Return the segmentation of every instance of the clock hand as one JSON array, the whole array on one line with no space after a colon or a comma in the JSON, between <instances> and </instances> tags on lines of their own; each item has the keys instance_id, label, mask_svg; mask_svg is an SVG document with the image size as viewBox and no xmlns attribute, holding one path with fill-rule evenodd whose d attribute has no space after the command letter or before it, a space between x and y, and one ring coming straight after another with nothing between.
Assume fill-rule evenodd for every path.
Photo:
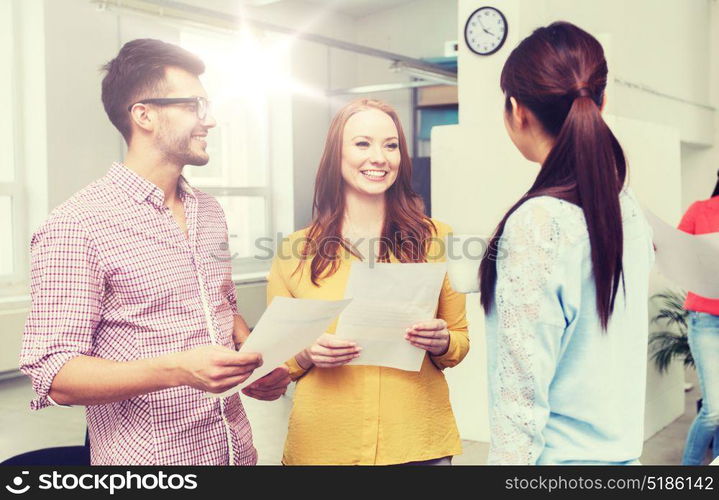
<instances>
[{"instance_id":1,"label":"clock hand","mask_svg":"<svg viewBox=\"0 0 719 500\"><path fill-rule=\"evenodd\" d=\"M485 28L481 20L481 19L478 18L478 21L483 31L488 34L492 36L494 36L494 34Z\"/></svg>"}]
</instances>

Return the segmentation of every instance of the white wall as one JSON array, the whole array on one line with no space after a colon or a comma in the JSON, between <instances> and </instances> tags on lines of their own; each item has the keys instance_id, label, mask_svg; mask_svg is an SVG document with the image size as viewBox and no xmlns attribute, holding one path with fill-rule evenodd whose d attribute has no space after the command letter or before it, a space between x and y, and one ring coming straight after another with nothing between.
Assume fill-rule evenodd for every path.
<instances>
[{"instance_id":1,"label":"white wall","mask_svg":"<svg viewBox=\"0 0 719 500\"><path fill-rule=\"evenodd\" d=\"M713 137L712 146L708 147L697 146L686 143L682 143L682 205L685 210L690 204L698 199L708 198L717 180L717 171L719 167L719 112L714 112L713 121ZM710 25L709 35L710 39L709 44L710 48L709 61L704 68L705 80L708 76L710 97L709 104L715 108L719 108L719 3L713 0L710 4L710 12L708 17Z\"/></svg>"},{"instance_id":2,"label":"white wall","mask_svg":"<svg viewBox=\"0 0 719 500\"><path fill-rule=\"evenodd\" d=\"M697 199L708 197L711 190L705 187L714 183L716 170L719 165L719 151L713 146L717 144L717 113L701 106L717 107L719 90L717 69L719 65L718 4L712 0L634 0L630 2L615 0L596 2L589 0L532 0L531 5L539 15L533 18L524 18L521 28L524 36L531 30L534 19L542 24L558 19L574 22L593 33L608 36L611 40L610 75L693 103L684 103L618 84L613 87L613 94L609 96L611 112L620 116L670 125L679 128L682 141L682 163L684 176L683 207Z\"/></svg>"},{"instance_id":3,"label":"white wall","mask_svg":"<svg viewBox=\"0 0 719 500\"><path fill-rule=\"evenodd\" d=\"M47 155L48 159L49 207L55 207L70 197L73 193L104 174L112 162L121 158L119 134L109 122L102 106L100 95L100 84L102 77L100 66L115 56L118 49L118 22L116 17L99 11L89 2L74 0L45 0L45 52L47 111Z\"/></svg>"},{"instance_id":4,"label":"white wall","mask_svg":"<svg viewBox=\"0 0 719 500\"><path fill-rule=\"evenodd\" d=\"M637 83L643 83L663 92L705 104L709 101L710 83L705 76L710 53L709 38L711 0L604 0L600 2L593 0L529 0L522 3L523 13L530 4L534 12L520 19L520 30L523 37L536 27L555 20L564 20L572 22L594 34L608 34L612 36L612 43L617 49L613 54L610 71L615 76Z\"/></svg>"}]
</instances>

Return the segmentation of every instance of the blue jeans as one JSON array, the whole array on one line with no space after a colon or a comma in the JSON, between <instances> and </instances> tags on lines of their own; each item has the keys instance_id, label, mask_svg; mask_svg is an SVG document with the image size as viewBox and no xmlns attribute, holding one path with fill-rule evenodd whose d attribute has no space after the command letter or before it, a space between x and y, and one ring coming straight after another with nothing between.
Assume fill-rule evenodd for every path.
<instances>
[{"instance_id":1,"label":"blue jeans","mask_svg":"<svg viewBox=\"0 0 719 500\"><path fill-rule=\"evenodd\" d=\"M688 337L690 347L695 363L703 400L701 409L692 424L688 434L682 461L682 465L702 465L709 443L713 439L712 457L719 456L719 317L711 314L691 311L689 320Z\"/></svg>"}]
</instances>

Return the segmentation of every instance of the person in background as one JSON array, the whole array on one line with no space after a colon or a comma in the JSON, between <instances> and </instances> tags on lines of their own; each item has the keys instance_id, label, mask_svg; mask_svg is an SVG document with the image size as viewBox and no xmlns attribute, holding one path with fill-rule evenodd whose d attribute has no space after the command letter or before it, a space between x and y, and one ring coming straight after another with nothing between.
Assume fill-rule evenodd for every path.
<instances>
[{"instance_id":1,"label":"person in background","mask_svg":"<svg viewBox=\"0 0 719 500\"><path fill-rule=\"evenodd\" d=\"M184 166L208 164L206 136L216 124L208 109L207 95L198 77L204 70L204 62L180 47L157 40L143 39L129 41L105 67L106 73L102 83L102 99L107 114L127 142L128 150L123 163L114 163L107 174L56 208L33 236L31 244L31 308L25 327L20 360L20 369L30 377L38 397L30 405L35 410L54 405L86 405L92 465L252 465L257 461L251 430L238 394L222 399L207 399L205 392L220 393L246 380L263 361L258 353L237 353L234 348L249 331L238 313L227 248L228 235L223 210L214 198L190 186L181 174ZM249 386L253 398L277 399L290 381L284 367Z\"/></svg>"},{"instance_id":2,"label":"person in background","mask_svg":"<svg viewBox=\"0 0 719 500\"><path fill-rule=\"evenodd\" d=\"M461 453L460 439L449 399L448 388L442 370L456 365L464 358L469 348L464 296L453 291L446 276L437 305L436 319L417 324L407 330L406 341L426 352L420 372L413 372L378 366L345 366L349 361L361 356L361 345L334 337L334 326L314 344L289 361L290 376L297 382L283 459L283 464L339 464L343 465L420 463L430 465L450 465L452 456ZM333 300L342 299L352 263L376 258L381 262L423 262L443 259L442 239L451 231L449 227L424 215L421 200L411 189L411 162L401 124L394 109L380 101L361 99L349 103L338 111L331 123L315 182L313 221L309 227L293 234L283 242L283 250L274 258L268 281L268 302L276 296Z\"/></svg>"},{"instance_id":3,"label":"person in background","mask_svg":"<svg viewBox=\"0 0 719 500\"><path fill-rule=\"evenodd\" d=\"M506 129L515 146L529 160L541 166L531 189L511 207L499 224L480 266L481 303L485 311L488 358L490 437L489 464L636 464L642 451L648 328L648 280L653 261L651 230L631 192L625 188L626 166L623 150L602 117L608 68L601 45L593 36L571 24L560 21L534 31L511 52L501 73L501 87L506 98L504 113Z\"/></svg>"},{"instance_id":4,"label":"person in background","mask_svg":"<svg viewBox=\"0 0 719 500\"><path fill-rule=\"evenodd\" d=\"M703 463L710 443L712 441L712 458L719 456L719 299L710 299L688 292L684 308L689 311L688 338L702 394L702 405L689 430L682 460L683 465L699 465ZM678 228L686 233L695 234L719 233L719 179L709 199L693 203L682 218Z\"/></svg>"}]
</instances>

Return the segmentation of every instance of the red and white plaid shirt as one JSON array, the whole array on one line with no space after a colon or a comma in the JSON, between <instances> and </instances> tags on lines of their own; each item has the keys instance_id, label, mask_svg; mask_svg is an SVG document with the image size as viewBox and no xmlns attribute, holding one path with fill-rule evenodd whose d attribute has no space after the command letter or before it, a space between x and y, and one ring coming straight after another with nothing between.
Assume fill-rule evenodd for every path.
<instances>
[{"instance_id":1,"label":"red and white plaid shirt","mask_svg":"<svg viewBox=\"0 0 719 500\"><path fill-rule=\"evenodd\" d=\"M120 164L114 164L107 175L82 190L53 211L32 239L31 291L32 305L25 327L19 366L31 378L38 397L30 405L35 410L55 404L47 395L54 377L67 361L79 355L122 361L150 358L211 343L233 348L233 316L237 310L228 243L227 228L222 208L214 198L187 185L184 178L179 179L189 235L185 236L164 203L164 191ZM199 390L185 386L166 389L114 403L86 407L93 464L140 465L253 465L257 460L249 424L238 394L222 399L209 399Z\"/></svg>"}]
</instances>

